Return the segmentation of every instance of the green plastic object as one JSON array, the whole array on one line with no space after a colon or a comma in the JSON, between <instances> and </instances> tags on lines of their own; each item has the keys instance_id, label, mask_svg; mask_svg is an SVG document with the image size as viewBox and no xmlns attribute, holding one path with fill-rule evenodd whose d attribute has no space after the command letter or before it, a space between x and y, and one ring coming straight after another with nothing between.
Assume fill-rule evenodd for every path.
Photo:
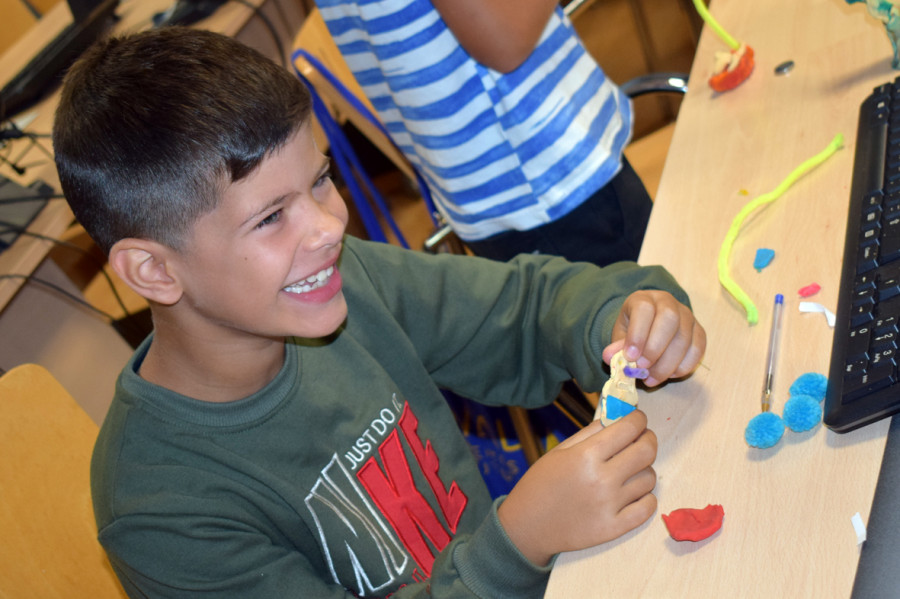
<instances>
[{"instance_id":1,"label":"green plastic object","mask_svg":"<svg viewBox=\"0 0 900 599\"><path fill-rule=\"evenodd\" d=\"M900 38L900 2L896 2L885 0L846 0L847 4L852 4L860 2L865 2L869 14L882 22L893 49L892 67L895 69L900 69L900 52L898 52L898 38Z\"/></svg>"}]
</instances>

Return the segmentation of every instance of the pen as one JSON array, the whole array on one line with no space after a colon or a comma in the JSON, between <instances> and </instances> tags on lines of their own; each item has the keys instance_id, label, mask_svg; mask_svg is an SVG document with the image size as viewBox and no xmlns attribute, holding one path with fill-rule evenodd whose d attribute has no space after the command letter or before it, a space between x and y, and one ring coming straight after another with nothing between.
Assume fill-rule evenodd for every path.
<instances>
[{"instance_id":1,"label":"pen","mask_svg":"<svg viewBox=\"0 0 900 599\"><path fill-rule=\"evenodd\" d=\"M783 303L784 299L782 294L776 294L775 298L766 364L766 372L765 381L762 394L762 400L761 404L762 412L767 412L770 408L770 399L772 391L774 378L775 366L777 359L779 338L782 326Z\"/></svg>"}]
</instances>

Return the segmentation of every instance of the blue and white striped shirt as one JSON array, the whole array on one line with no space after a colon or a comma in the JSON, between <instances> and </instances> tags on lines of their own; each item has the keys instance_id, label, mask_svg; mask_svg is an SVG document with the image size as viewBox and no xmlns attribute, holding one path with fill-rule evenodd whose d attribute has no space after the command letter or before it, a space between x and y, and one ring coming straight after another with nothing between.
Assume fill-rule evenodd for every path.
<instances>
[{"instance_id":1,"label":"blue and white striped shirt","mask_svg":"<svg viewBox=\"0 0 900 599\"><path fill-rule=\"evenodd\" d=\"M426 178L437 206L463 240L479 240L510 229L528 230L564 216L612 179L621 167L621 153L631 136L632 118L630 101L606 76L587 52L560 8L552 16L531 56L515 71L504 74L481 65L464 51L429 0L317 0L320 11L345 59L397 145Z\"/></svg>"}]
</instances>

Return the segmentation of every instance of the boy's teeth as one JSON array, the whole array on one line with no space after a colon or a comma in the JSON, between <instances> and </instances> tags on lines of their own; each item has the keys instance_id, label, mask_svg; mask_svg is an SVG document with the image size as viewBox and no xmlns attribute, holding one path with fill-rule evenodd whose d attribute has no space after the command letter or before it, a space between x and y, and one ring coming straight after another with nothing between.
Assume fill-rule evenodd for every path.
<instances>
[{"instance_id":1,"label":"boy's teeth","mask_svg":"<svg viewBox=\"0 0 900 599\"><path fill-rule=\"evenodd\" d=\"M302 282L294 284L284 288L284 290L293 293L303 293L308 292L325 284L334 272L334 267L332 266L308 277Z\"/></svg>"}]
</instances>

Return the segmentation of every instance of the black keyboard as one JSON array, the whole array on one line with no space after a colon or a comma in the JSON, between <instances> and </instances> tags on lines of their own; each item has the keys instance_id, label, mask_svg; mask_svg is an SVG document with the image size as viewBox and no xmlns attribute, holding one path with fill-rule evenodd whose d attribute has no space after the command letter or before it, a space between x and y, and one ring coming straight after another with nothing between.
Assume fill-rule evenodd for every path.
<instances>
[{"instance_id":1,"label":"black keyboard","mask_svg":"<svg viewBox=\"0 0 900 599\"><path fill-rule=\"evenodd\" d=\"M860 108L844 253L824 417L825 425L838 432L846 432L900 412L900 381L897 356L900 319L900 76L895 81L876 87Z\"/></svg>"}]
</instances>

